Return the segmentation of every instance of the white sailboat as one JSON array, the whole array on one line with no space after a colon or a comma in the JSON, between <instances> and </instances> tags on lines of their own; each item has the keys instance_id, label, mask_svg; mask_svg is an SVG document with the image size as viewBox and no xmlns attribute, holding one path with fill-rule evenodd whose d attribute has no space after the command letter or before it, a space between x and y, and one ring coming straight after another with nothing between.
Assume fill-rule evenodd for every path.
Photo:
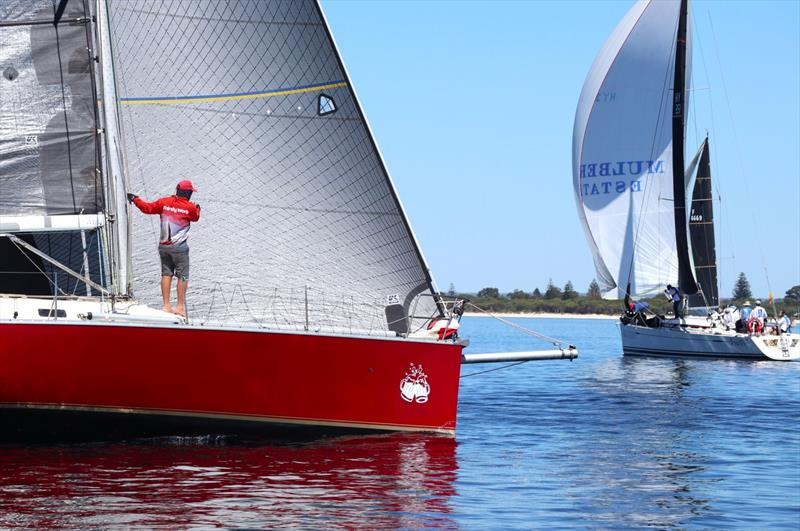
<instances>
[{"instance_id":1,"label":"white sailboat","mask_svg":"<svg viewBox=\"0 0 800 531\"><path fill-rule=\"evenodd\" d=\"M800 358L800 335L788 334L751 336L728 330L707 317L707 309L718 306L718 295L711 195L711 181L708 139L687 166L683 157L691 64L691 37L688 0L639 0L619 23L598 54L586 78L578 104L573 133L573 182L578 211L593 257L598 279L604 298L647 297L660 294L668 284L678 286L697 310L688 316L667 320L623 319L620 328L625 355L714 356L755 359L791 360Z\"/></svg>"}]
</instances>

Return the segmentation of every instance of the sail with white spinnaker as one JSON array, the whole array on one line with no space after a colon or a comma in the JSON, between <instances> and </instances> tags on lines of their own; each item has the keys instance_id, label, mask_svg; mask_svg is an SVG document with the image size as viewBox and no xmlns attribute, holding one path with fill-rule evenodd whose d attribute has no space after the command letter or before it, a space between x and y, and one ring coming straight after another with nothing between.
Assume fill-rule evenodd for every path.
<instances>
[{"instance_id":1,"label":"sail with white spinnaker","mask_svg":"<svg viewBox=\"0 0 800 531\"><path fill-rule=\"evenodd\" d=\"M586 78L577 108L573 136L573 181L577 207L593 256L601 290L605 298L623 298L629 287L631 296L646 296L658 293L669 283L678 285L679 275L686 291L692 293L693 273L685 274L690 260L684 217L688 220L685 207L676 214L678 203L684 201L683 141L689 76L683 75L690 70L691 46L685 2L639 0L615 29L597 56Z\"/></svg>"}]
</instances>

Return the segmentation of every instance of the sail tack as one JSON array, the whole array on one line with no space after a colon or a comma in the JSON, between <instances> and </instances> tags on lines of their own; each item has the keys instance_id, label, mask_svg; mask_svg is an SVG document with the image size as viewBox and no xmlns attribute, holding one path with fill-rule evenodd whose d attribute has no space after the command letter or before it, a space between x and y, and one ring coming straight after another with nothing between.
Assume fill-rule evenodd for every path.
<instances>
[{"instance_id":1,"label":"sail tack","mask_svg":"<svg viewBox=\"0 0 800 531\"><path fill-rule=\"evenodd\" d=\"M650 295L661 291L667 283L678 284L678 255L676 245L673 180L673 118L676 48L681 2L641 0L634 5L615 29L597 56L586 78L578 104L573 134L573 180L576 203L586 236L593 254L598 281L606 298L623 298L629 286L633 296ZM687 58L691 48L687 38ZM683 167L678 175L683 181Z\"/></svg>"},{"instance_id":2,"label":"sail tack","mask_svg":"<svg viewBox=\"0 0 800 531\"><path fill-rule=\"evenodd\" d=\"M407 314L428 315L439 313L432 295L432 281L362 113L317 3L311 0L152 2L144 0L110 0L108 4L121 127L131 191L149 198L173 193L177 181L190 178L200 191L192 198L203 206L203 217L193 230L191 241L195 291L210 290L194 298L199 307L209 304L215 282L239 287L267 321L303 320L303 298L325 302L312 310L332 325L359 328L386 322L385 307L401 305ZM134 215L134 264L140 296L146 300L158 298L157 236L152 219ZM298 299L290 303L282 296L293 290Z\"/></svg>"}]
</instances>

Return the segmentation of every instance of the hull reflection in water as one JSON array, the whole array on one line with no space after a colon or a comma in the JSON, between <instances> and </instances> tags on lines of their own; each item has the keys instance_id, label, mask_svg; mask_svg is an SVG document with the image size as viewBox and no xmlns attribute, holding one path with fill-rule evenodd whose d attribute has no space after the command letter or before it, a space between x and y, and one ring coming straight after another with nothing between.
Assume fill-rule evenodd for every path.
<instances>
[{"instance_id":1,"label":"hull reflection in water","mask_svg":"<svg viewBox=\"0 0 800 531\"><path fill-rule=\"evenodd\" d=\"M160 440L155 444L81 445L59 447L5 448L0 454L0 528L87 527L105 526L176 527L187 526L263 527L296 526L303 528L337 527L360 528L456 527L450 516L457 466L455 454L456 443L451 437L392 435L333 439L304 445L257 447L199 445L196 439L175 438Z\"/></svg>"}]
</instances>

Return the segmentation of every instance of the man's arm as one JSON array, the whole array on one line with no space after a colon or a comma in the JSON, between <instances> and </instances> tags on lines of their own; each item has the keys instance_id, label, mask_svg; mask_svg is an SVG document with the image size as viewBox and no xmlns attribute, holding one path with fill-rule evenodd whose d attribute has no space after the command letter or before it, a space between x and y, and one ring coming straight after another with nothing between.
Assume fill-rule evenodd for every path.
<instances>
[{"instance_id":1,"label":"man's arm","mask_svg":"<svg viewBox=\"0 0 800 531\"><path fill-rule=\"evenodd\" d=\"M194 208L190 214L190 221L195 222L199 220L200 218L200 213L201 209L199 205L195 203Z\"/></svg>"},{"instance_id":2,"label":"man's arm","mask_svg":"<svg viewBox=\"0 0 800 531\"><path fill-rule=\"evenodd\" d=\"M157 200L153 202L147 202L143 200L137 196L138 197L134 197L133 202L139 209L141 211L146 214L159 214L162 212L162 208L161 199Z\"/></svg>"}]
</instances>

